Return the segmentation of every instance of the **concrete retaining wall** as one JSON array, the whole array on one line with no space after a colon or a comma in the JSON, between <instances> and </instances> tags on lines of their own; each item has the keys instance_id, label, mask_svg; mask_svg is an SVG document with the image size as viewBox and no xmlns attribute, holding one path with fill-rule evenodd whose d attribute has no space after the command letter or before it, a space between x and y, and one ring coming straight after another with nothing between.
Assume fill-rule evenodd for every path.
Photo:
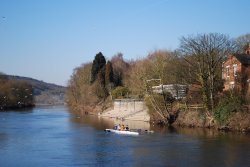
<instances>
[{"instance_id":1,"label":"concrete retaining wall","mask_svg":"<svg viewBox=\"0 0 250 167\"><path fill-rule=\"evenodd\" d=\"M130 99L117 99L113 101L113 107L115 107L111 110L108 110L104 112L99 114L100 116L114 118L124 120L132 120L149 121L150 119L150 117L146 110L148 110L144 102L145 101L140 100Z\"/></svg>"},{"instance_id":2,"label":"concrete retaining wall","mask_svg":"<svg viewBox=\"0 0 250 167\"><path fill-rule=\"evenodd\" d=\"M120 100L114 100L113 104L114 106L114 110L128 110L132 112L134 112L138 111L143 110L145 109L145 105L144 101L138 100L126 100L122 99Z\"/></svg>"}]
</instances>

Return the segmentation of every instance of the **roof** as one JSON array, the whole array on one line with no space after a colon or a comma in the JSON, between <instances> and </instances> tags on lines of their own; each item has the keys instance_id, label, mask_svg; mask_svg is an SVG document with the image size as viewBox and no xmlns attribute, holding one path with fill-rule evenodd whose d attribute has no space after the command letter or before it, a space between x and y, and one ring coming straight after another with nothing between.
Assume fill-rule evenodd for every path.
<instances>
[{"instance_id":1,"label":"roof","mask_svg":"<svg viewBox=\"0 0 250 167\"><path fill-rule=\"evenodd\" d=\"M239 60L241 64L245 64L250 65L250 55L246 54L235 54L237 55L233 55L238 59L236 60Z\"/></svg>"}]
</instances>

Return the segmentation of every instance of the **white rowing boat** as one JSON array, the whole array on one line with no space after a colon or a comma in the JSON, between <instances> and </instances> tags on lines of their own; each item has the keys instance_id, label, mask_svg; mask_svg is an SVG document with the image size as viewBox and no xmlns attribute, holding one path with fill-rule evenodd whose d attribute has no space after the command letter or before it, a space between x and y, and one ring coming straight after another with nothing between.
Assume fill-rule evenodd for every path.
<instances>
[{"instance_id":1,"label":"white rowing boat","mask_svg":"<svg viewBox=\"0 0 250 167\"><path fill-rule=\"evenodd\" d=\"M139 135L139 132L129 131L125 131L110 129L105 129L106 132L112 132L118 134L131 135Z\"/></svg>"}]
</instances>

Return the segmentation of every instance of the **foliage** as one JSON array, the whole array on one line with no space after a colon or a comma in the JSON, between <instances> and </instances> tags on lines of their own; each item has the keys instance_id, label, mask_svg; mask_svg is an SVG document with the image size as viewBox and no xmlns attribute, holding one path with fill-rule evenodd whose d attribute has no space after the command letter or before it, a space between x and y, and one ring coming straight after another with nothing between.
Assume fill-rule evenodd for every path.
<instances>
[{"instance_id":1,"label":"foliage","mask_svg":"<svg viewBox=\"0 0 250 167\"><path fill-rule=\"evenodd\" d=\"M245 34L243 35L242 35L235 39L236 45L236 49L235 47L236 52L240 53L244 53L247 46L248 47L250 43L250 34Z\"/></svg>"},{"instance_id":2,"label":"foliage","mask_svg":"<svg viewBox=\"0 0 250 167\"><path fill-rule=\"evenodd\" d=\"M4 82L8 80L7 74L6 76L4 73L0 72L0 82Z\"/></svg>"},{"instance_id":3,"label":"foliage","mask_svg":"<svg viewBox=\"0 0 250 167\"><path fill-rule=\"evenodd\" d=\"M149 73L151 78L149 78L147 79L158 78L162 80L160 81L164 84L169 84L176 83L177 80L179 83L179 78L176 77L179 75L175 75L178 73L177 68L175 68L178 60L176 59L178 59L173 52L158 50L154 52L149 54L147 58L149 59L151 69L148 70Z\"/></svg>"},{"instance_id":4,"label":"foliage","mask_svg":"<svg viewBox=\"0 0 250 167\"><path fill-rule=\"evenodd\" d=\"M221 125L226 123L230 117L231 114L239 109L241 105L241 100L239 95L235 92L231 91L232 92L226 92L223 97L221 97L219 102L215 109L214 116L215 120L217 120Z\"/></svg>"},{"instance_id":5,"label":"foliage","mask_svg":"<svg viewBox=\"0 0 250 167\"><path fill-rule=\"evenodd\" d=\"M114 76L112 64L109 60L106 65L105 72L105 81L106 89L110 91L111 91L112 88L114 84Z\"/></svg>"},{"instance_id":6,"label":"foliage","mask_svg":"<svg viewBox=\"0 0 250 167\"><path fill-rule=\"evenodd\" d=\"M211 117L216 106L216 113L218 118L222 118L223 112L217 112L220 105L222 110L232 110L222 105L227 103L220 101L219 107L216 103L218 95L219 95L223 88L223 81L221 77L222 67L222 63L228 54L235 50L235 41L232 41L227 35L216 33L210 33L208 34L199 34L195 36L182 37L180 41L180 48L174 52L170 51L158 50L150 53L144 58L128 61L124 60L122 52L115 55L106 63L105 58L101 52L96 55L92 63L85 64L75 70L69 82L68 91L68 102L73 106L96 106L105 102L108 98L111 91L113 98L125 98L128 93L129 93L131 97L144 97L154 103L155 109L159 112L167 112L170 110L167 106L172 105L174 99L165 92L163 95L155 94L149 98L148 95L153 86L158 86L161 84L180 84L197 85L198 87L194 89L197 94L189 94L193 96L200 94L199 98L210 112L206 113ZM248 40L248 35L247 35L238 39L240 41ZM149 82L153 79L157 79L158 82Z\"/></svg>"},{"instance_id":7,"label":"foliage","mask_svg":"<svg viewBox=\"0 0 250 167\"><path fill-rule=\"evenodd\" d=\"M9 79L5 76L1 76L0 83L0 110L7 109L13 109L26 107L30 107L34 105L33 93L33 89L31 85L29 83L22 81L15 81L7 80Z\"/></svg>"},{"instance_id":8,"label":"foliage","mask_svg":"<svg viewBox=\"0 0 250 167\"><path fill-rule=\"evenodd\" d=\"M92 63L83 64L83 65L75 69L73 75L72 75L68 85L67 96L67 102L71 108L79 108L82 110L88 110L97 106L103 106L107 105L103 103L108 103L107 97L109 96L109 92L113 89L114 75L113 64L109 60L106 65L106 61L105 58L100 51L95 57Z\"/></svg>"},{"instance_id":9,"label":"foliage","mask_svg":"<svg viewBox=\"0 0 250 167\"><path fill-rule=\"evenodd\" d=\"M100 83L101 82L97 81L96 82L92 84L91 89L92 87L92 91L94 94L99 100L100 102L103 98L104 100L107 96L107 93L103 87Z\"/></svg>"},{"instance_id":10,"label":"foliage","mask_svg":"<svg viewBox=\"0 0 250 167\"><path fill-rule=\"evenodd\" d=\"M123 86L124 82L124 78L125 80L127 73L128 75L128 71L130 67L129 63L127 63L123 58L123 54L121 53L117 53L119 54L114 55L111 60L112 65L113 69L113 79L114 87L121 86Z\"/></svg>"},{"instance_id":11,"label":"foliage","mask_svg":"<svg viewBox=\"0 0 250 167\"><path fill-rule=\"evenodd\" d=\"M173 104L175 100L169 92L165 92L163 95L155 93L150 95L145 96L145 101L147 108L148 106L149 111L151 114L156 113L161 117L162 121L164 121L166 124L166 120L169 124L174 123L171 121L173 121L171 117L173 115L172 112L173 108Z\"/></svg>"},{"instance_id":12,"label":"foliage","mask_svg":"<svg viewBox=\"0 0 250 167\"><path fill-rule=\"evenodd\" d=\"M175 99L172 95L172 94L166 91L164 91L163 95L165 103L168 104L172 104L175 100Z\"/></svg>"},{"instance_id":13,"label":"foliage","mask_svg":"<svg viewBox=\"0 0 250 167\"><path fill-rule=\"evenodd\" d=\"M152 101L151 97L149 96L145 96L144 100L149 112L150 113L154 113L155 111L155 109L151 101Z\"/></svg>"},{"instance_id":14,"label":"foliage","mask_svg":"<svg viewBox=\"0 0 250 167\"><path fill-rule=\"evenodd\" d=\"M96 53L95 59L93 60L91 72L91 83L93 83L96 79L100 70L104 67L105 67L106 63L106 59L105 58L101 52L100 51L97 55Z\"/></svg>"},{"instance_id":15,"label":"foliage","mask_svg":"<svg viewBox=\"0 0 250 167\"><path fill-rule=\"evenodd\" d=\"M155 102L152 104L157 105L157 107L153 109L156 110L154 109L158 108L162 111L166 110L166 107L171 105L174 101L174 99L170 93L166 92L165 94L164 92L164 96L160 94L155 93L150 95L151 96L147 96L144 98L148 100L145 100L149 102L147 104L148 106L152 105L150 101L151 101ZM151 106L150 108L152 108Z\"/></svg>"},{"instance_id":16,"label":"foliage","mask_svg":"<svg viewBox=\"0 0 250 167\"><path fill-rule=\"evenodd\" d=\"M119 86L115 88L112 92L112 98L115 99L120 99L127 98L129 93L129 89L126 87Z\"/></svg>"},{"instance_id":17,"label":"foliage","mask_svg":"<svg viewBox=\"0 0 250 167\"><path fill-rule=\"evenodd\" d=\"M67 99L67 103L72 107L77 107L87 105L93 105L99 102L93 90L94 89L93 86L90 85L91 73L92 64L90 63L86 63L75 69L74 68L74 72L69 81L68 87L66 95Z\"/></svg>"},{"instance_id":18,"label":"foliage","mask_svg":"<svg viewBox=\"0 0 250 167\"><path fill-rule=\"evenodd\" d=\"M95 83L94 86L95 84L95 93L100 100L104 99L108 96L108 92L105 85L105 68L103 68L99 71L98 76L98 78Z\"/></svg>"},{"instance_id":19,"label":"foliage","mask_svg":"<svg viewBox=\"0 0 250 167\"><path fill-rule=\"evenodd\" d=\"M185 60L189 67L190 76L193 76L197 83L199 83L201 86L203 101L204 105L206 106L209 111L213 111L214 107L214 103L215 97L218 92L219 88L222 88L222 82L220 82L221 78L221 71L222 63L226 55L230 53L233 47L233 43L228 36L222 34L216 33L212 33L208 34L199 34L196 36L182 37L181 42L180 50L182 54L182 58Z\"/></svg>"},{"instance_id":20,"label":"foliage","mask_svg":"<svg viewBox=\"0 0 250 167\"><path fill-rule=\"evenodd\" d=\"M176 67L178 61L179 61L177 57L172 52L164 51L159 50L149 54L146 58L135 61L131 66L129 70L129 74L128 78L126 78L125 82L126 86L130 88L132 94L137 95L143 97L148 89L149 89L153 86L157 86L161 84L170 84L175 83L180 81L180 80L177 75L179 70L181 69ZM148 81L154 79L160 79L160 82L148 82Z\"/></svg>"}]
</instances>

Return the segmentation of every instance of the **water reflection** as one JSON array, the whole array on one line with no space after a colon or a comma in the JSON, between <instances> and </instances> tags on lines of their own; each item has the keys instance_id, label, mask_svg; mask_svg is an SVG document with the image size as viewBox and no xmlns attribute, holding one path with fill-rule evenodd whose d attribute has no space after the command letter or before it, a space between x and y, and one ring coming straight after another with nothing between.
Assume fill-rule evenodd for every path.
<instances>
[{"instance_id":1,"label":"water reflection","mask_svg":"<svg viewBox=\"0 0 250 167\"><path fill-rule=\"evenodd\" d=\"M84 116L75 116L71 118L71 121L84 125L86 125L96 128L98 130L103 130L107 127L112 127L114 123L110 120L106 120L98 117L99 116L91 115L86 115Z\"/></svg>"},{"instance_id":2,"label":"water reflection","mask_svg":"<svg viewBox=\"0 0 250 167\"><path fill-rule=\"evenodd\" d=\"M122 121L117 119L108 118L104 117L99 117L95 115L90 115L78 116L78 115L74 117L73 116L71 120L74 122L82 124L91 126L99 130L103 130L107 128L113 128L115 124L116 125L120 124L121 125L127 125L132 129L150 130L151 128L149 127L151 127L149 122L140 121L136 121L126 120Z\"/></svg>"},{"instance_id":3,"label":"water reflection","mask_svg":"<svg viewBox=\"0 0 250 167\"><path fill-rule=\"evenodd\" d=\"M249 142L250 140L250 134L246 134L238 132L227 132L219 131L215 129L197 128L189 128L175 127L157 126L151 125L151 129L155 131L156 132L164 134L165 133L175 133L184 135L189 136L195 137L197 138L210 140L211 139L219 138L222 140L231 140L243 142Z\"/></svg>"},{"instance_id":4,"label":"water reflection","mask_svg":"<svg viewBox=\"0 0 250 167\"><path fill-rule=\"evenodd\" d=\"M207 129L203 129L164 127L155 126L146 122L136 121L126 121L122 122L119 120L107 118L102 118L95 116L88 115L81 117L75 117L71 119L76 123L79 123L85 126L95 127L98 131L98 133L92 136L88 142L93 142L90 144L96 146L88 149L93 151L88 157L88 159L94 159L96 165L103 163L118 166L122 163L126 166L230 166L245 166L250 163L249 156L250 158L250 136L242 134L228 133L220 132L216 130ZM123 137L118 135L106 134L101 131L104 129L113 127L114 124L128 124L131 128L138 129L149 129L156 132L153 134L145 134L138 137L132 138ZM116 160L113 159L115 156Z\"/></svg>"},{"instance_id":5,"label":"water reflection","mask_svg":"<svg viewBox=\"0 0 250 167\"><path fill-rule=\"evenodd\" d=\"M19 114L24 113L29 113L33 111L33 108L32 107L29 107L25 108L21 108L17 109L19 108L12 110L0 110L0 114L2 111L3 113L6 112L12 112L21 113Z\"/></svg>"},{"instance_id":6,"label":"water reflection","mask_svg":"<svg viewBox=\"0 0 250 167\"><path fill-rule=\"evenodd\" d=\"M134 121L120 122L117 120L88 115L80 117L77 115L68 113L65 107L57 108L35 108L32 112L24 114L16 112L4 113L0 113L0 166L84 166L185 166L189 167L198 166L226 166L230 167L243 166L249 166L250 162L250 139L249 135L243 135L228 133L222 133L217 131L200 129L184 128L171 128L154 126L146 122ZM103 129L112 127L118 123L129 124L132 128L141 129L148 129L156 131L152 134L144 134L137 136L124 136L111 133L105 133Z\"/></svg>"},{"instance_id":7,"label":"water reflection","mask_svg":"<svg viewBox=\"0 0 250 167\"><path fill-rule=\"evenodd\" d=\"M154 130L159 132L163 134L175 134L182 137L180 142L184 144L182 149L182 152L185 147L185 151L188 151L187 145L191 146L190 147L190 152L186 152L188 157L186 157L186 162L188 162L188 159L194 159L191 161L195 162L201 166L245 166L242 164L250 164L250 160L245 157L250 156L250 148L248 147L250 143L250 136L246 134L239 133L235 133L229 132L231 133L220 132L216 130L209 129L193 128L179 128L155 127ZM175 158L177 158L170 155L167 155ZM176 147L175 150L179 150ZM187 155L185 153L184 157ZM184 166L188 166L187 164Z\"/></svg>"}]
</instances>

